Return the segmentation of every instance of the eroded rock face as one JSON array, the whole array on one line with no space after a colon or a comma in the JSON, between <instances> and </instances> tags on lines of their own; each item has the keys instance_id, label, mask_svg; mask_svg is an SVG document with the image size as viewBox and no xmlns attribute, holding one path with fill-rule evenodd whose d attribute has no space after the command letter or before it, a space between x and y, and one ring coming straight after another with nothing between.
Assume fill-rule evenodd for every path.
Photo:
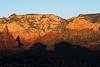
<instances>
[{"instance_id":1,"label":"eroded rock face","mask_svg":"<svg viewBox=\"0 0 100 67\"><path fill-rule=\"evenodd\" d=\"M19 15L13 14L7 18L1 18L0 21L0 31L3 32L3 30L7 25L10 35L11 33L15 40L16 38L17 40L18 35L20 37L20 41L29 48L30 47L35 46L33 45L37 42L40 42L46 45L46 46L51 48L56 43L61 42L59 41L64 41L79 45L84 46L84 44L86 44L90 46L87 48L91 48L91 44L89 45L90 42L96 41L100 41L100 37L99 39L100 33L100 25L99 21L100 15L98 14L90 14L80 15L76 17L71 18L66 20L60 17L50 14L33 14ZM92 46L95 45L94 43Z\"/></svg>"},{"instance_id":2,"label":"eroded rock face","mask_svg":"<svg viewBox=\"0 0 100 67\"><path fill-rule=\"evenodd\" d=\"M2 31L2 29L6 26L7 26L9 31L13 36L15 39L19 36L21 40L21 42L22 42L27 46L31 45L35 42L32 41L35 41L39 39L48 33L48 32L57 31L57 32L62 30L62 28L63 30L65 25L63 24L67 24L66 20L60 17L50 14L33 14L19 15L13 14L7 18L1 19L1 21L0 28L1 26L0 30Z\"/></svg>"},{"instance_id":3,"label":"eroded rock face","mask_svg":"<svg viewBox=\"0 0 100 67\"><path fill-rule=\"evenodd\" d=\"M72 20L74 21L70 21L72 22L68 24L67 27L67 28L75 30L79 30L89 28L87 29L92 29L94 25L95 24L91 23L88 19L87 21L84 17L76 17Z\"/></svg>"},{"instance_id":4,"label":"eroded rock face","mask_svg":"<svg viewBox=\"0 0 100 67\"><path fill-rule=\"evenodd\" d=\"M67 21L71 22L65 27L67 28L76 30L87 29L94 29L92 30L97 31L99 29L100 25L100 23L93 22L92 20L88 18L83 15L84 16L81 16L75 17ZM95 19L94 18L94 20L95 20Z\"/></svg>"},{"instance_id":5,"label":"eroded rock face","mask_svg":"<svg viewBox=\"0 0 100 67\"><path fill-rule=\"evenodd\" d=\"M7 50L11 49L9 50L14 49L18 48L18 46L15 39L13 37L8 31L8 28L6 26L3 31L4 32L0 32L0 51L2 49L3 50L7 49Z\"/></svg>"}]
</instances>

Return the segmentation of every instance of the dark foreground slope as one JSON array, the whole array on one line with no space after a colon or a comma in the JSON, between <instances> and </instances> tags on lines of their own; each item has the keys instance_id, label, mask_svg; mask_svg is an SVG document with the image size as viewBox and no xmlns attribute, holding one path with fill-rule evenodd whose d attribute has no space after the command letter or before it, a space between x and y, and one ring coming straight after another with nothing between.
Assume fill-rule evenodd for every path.
<instances>
[{"instance_id":1,"label":"dark foreground slope","mask_svg":"<svg viewBox=\"0 0 100 67\"><path fill-rule=\"evenodd\" d=\"M60 42L62 43L57 43L55 46L55 50L53 51L47 51L44 45L43 47L43 44L39 43L36 44L36 46L29 50L24 51L10 52L9 53L5 52L3 53L2 51L0 54L0 64L3 66L21 66L25 67L23 66L42 67L98 67L100 66L99 61L100 63L100 52L98 51L99 52L93 51L91 51L85 48L82 48L78 46L74 46L70 44L65 42Z\"/></svg>"}]
</instances>

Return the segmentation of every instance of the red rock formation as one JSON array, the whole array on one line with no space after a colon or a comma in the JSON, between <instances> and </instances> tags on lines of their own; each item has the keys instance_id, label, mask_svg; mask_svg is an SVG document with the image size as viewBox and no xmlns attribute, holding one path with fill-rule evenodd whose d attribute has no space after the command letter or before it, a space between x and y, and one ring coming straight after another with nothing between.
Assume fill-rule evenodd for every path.
<instances>
[{"instance_id":1,"label":"red rock formation","mask_svg":"<svg viewBox=\"0 0 100 67\"><path fill-rule=\"evenodd\" d=\"M64 41L64 36L63 38L64 33L61 31L57 31L59 32L55 31L53 32L49 32L44 35L44 36L39 39L39 42L43 43L48 49L53 50L55 45L55 43L57 43L61 41Z\"/></svg>"},{"instance_id":2,"label":"red rock formation","mask_svg":"<svg viewBox=\"0 0 100 67\"><path fill-rule=\"evenodd\" d=\"M0 32L0 49L13 49L17 48L17 45L15 40L11 34L9 32L7 26L6 26L3 31L4 32Z\"/></svg>"},{"instance_id":3,"label":"red rock formation","mask_svg":"<svg viewBox=\"0 0 100 67\"><path fill-rule=\"evenodd\" d=\"M98 41L96 40L100 41L100 37L99 39L100 33L100 25L99 21L100 17L99 18L100 14L92 14L80 15L77 17L76 17L66 20L60 17L50 14L34 14L18 15L14 14L12 15L7 18L0 18L0 31L2 31L2 30L7 24L9 31L9 33L11 33L15 39L19 36L20 37L20 41L26 46L29 47L33 46L33 44L37 42L41 42L44 43L47 47L54 46L54 45L56 42L64 40L65 41L72 43L77 43L78 45L82 45L83 42L85 44L87 42ZM13 38L12 38L10 37L12 35L8 35L9 34L4 34L0 33L2 34L1 39L2 38L5 40L0 39L2 40L0 41L6 42L4 41L8 42L9 38L14 42ZM4 36L6 37L3 38L2 36ZM7 38L5 38L7 37L5 36L9 36ZM6 44L5 42L4 44Z\"/></svg>"},{"instance_id":4,"label":"red rock formation","mask_svg":"<svg viewBox=\"0 0 100 67\"><path fill-rule=\"evenodd\" d=\"M9 32L11 32L15 39L16 38L18 37L16 36L20 36L21 41L27 46L32 44L33 42L34 41L39 39L45 35L47 33L54 30L55 28L56 30L59 26L60 29L60 26L67 20L65 20L60 17L50 14L33 14L19 15L14 14L8 17L9 20L7 25L9 30Z\"/></svg>"}]
</instances>

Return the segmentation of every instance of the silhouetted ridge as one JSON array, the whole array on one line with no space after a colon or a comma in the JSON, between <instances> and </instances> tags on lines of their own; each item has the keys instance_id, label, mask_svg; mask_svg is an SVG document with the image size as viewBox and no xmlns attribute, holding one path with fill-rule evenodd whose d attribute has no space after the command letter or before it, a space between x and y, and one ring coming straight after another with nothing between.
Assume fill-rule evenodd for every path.
<instances>
[{"instance_id":1,"label":"silhouetted ridge","mask_svg":"<svg viewBox=\"0 0 100 67\"><path fill-rule=\"evenodd\" d=\"M56 44L55 45L55 50L59 52L70 52L68 53L73 52L74 52L78 50L80 50L80 52L83 51L88 51L88 49L84 48L80 47L82 46L76 45L74 43L74 45L70 43L66 42L60 42Z\"/></svg>"},{"instance_id":2,"label":"silhouetted ridge","mask_svg":"<svg viewBox=\"0 0 100 67\"><path fill-rule=\"evenodd\" d=\"M35 54L36 55L40 54L41 56L46 54L47 52L46 46L43 44L38 42L34 44L33 45L31 48L31 49Z\"/></svg>"},{"instance_id":3,"label":"silhouetted ridge","mask_svg":"<svg viewBox=\"0 0 100 67\"><path fill-rule=\"evenodd\" d=\"M72 46L72 44L67 42L58 42L60 43L56 43L55 46L56 48L54 49L60 50L58 49L63 50L70 49Z\"/></svg>"},{"instance_id":4,"label":"silhouetted ridge","mask_svg":"<svg viewBox=\"0 0 100 67\"><path fill-rule=\"evenodd\" d=\"M32 48L38 47L42 47L46 48L46 47L43 43L37 42L30 47Z\"/></svg>"},{"instance_id":5,"label":"silhouetted ridge","mask_svg":"<svg viewBox=\"0 0 100 67\"><path fill-rule=\"evenodd\" d=\"M100 66L99 62L100 58L99 59L100 53L100 52L95 53L87 50L78 46L75 45L74 47L71 43L65 42L58 42L60 43L56 43L55 47L55 51L52 52L51 50L51 52L46 50L46 47L41 43L37 43L33 44L33 48L27 51L21 52L19 52L15 54L11 54L11 55L9 54L5 56L2 56L2 58L0 58L0 60L3 60L1 61L7 63L12 64L14 64L12 63L17 64L21 64L32 65L34 67L36 64L36 67L41 67L41 66L45 67L44 66L46 63L47 67L49 67L49 65L51 65L55 67L57 66L59 67L61 64L61 67L71 67L69 66L74 67L79 67L77 66L82 67L86 67L90 66L90 67L94 65L94 67L98 66L99 64Z\"/></svg>"},{"instance_id":6,"label":"silhouetted ridge","mask_svg":"<svg viewBox=\"0 0 100 67\"><path fill-rule=\"evenodd\" d=\"M56 44L55 45L55 50L58 56L58 53L60 55L62 55L65 56L63 55L67 56L73 53L74 51L75 53L75 48L74 47L71 43L65 42L60 42Z\"/></svg>"}]
</instances>

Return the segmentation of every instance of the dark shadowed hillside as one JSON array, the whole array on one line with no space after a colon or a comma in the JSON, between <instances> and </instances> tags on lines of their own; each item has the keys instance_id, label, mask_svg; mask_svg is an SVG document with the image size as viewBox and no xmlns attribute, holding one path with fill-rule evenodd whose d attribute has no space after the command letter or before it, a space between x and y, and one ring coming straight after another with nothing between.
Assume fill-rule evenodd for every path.
<instances>
[{"instance_id":1,"label":"dark shadowed hillside","mask_svg":"<svg viewBox=\"0 0 100 67\"><path fill-rule=\"evenodd\" d=\"M77 67L77 66L81 67L79 66L84 67L90 67L88 66L93 67L98 67L100 64L99 65L100 60L99 55L100 57L100 53L99 51L97 52L91 51L85 48L82 48L78 46L76 46L66 42L62 42L55 44L55 49L54 51L50 51L46 50L45 46L42 45L44 44L38 43L35 44L36 46L29 50L24 51L20 52L19 51L15 53L11 53L11 52L7 54L8 53L0 53L0 58L1 56L0 60L2 61L1 63L5 65L5 64L9 64L8 67L9 65L14 66L18 66L16 65L22 66L27 65L25 66L30 66L34 67L32 66L39 67L41 66L52 67L50 66L57 67L55 66L60 67L58 66L65 67L70 67L68 66Z\"/></svg>"}]
</instances>

